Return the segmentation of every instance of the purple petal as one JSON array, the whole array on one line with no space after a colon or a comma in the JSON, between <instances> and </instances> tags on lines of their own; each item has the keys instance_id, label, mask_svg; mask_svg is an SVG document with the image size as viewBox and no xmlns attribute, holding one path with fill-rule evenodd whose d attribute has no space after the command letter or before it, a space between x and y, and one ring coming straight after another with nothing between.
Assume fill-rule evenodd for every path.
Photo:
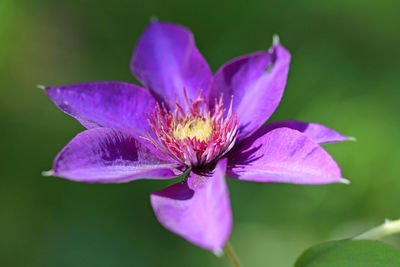
<instances>
[{"instance_id":1,"label":"purple petal","mask_svg":"<svg viewBox=\"0 0 400 267\"><path fill-rule=\"evenodd\" d=\"M149 92L143 88L136 85L122 82L92 82L88 83L81 83L56 87L46 87L45 90L53 102L64 112L75 118L83 124L86 128L105 127L118 129L127 133L137 136L145 134L144 128L148 126L146 114L155 106L156 102Z\"/></svg>"},{"instance_id":2,"label":"purple petal","mask_svg":"<svg viewBox=\"0 0 400 267\"><path fill-rule=\"evenodd\" d=\"M211 176L207 177L197 175L192 172L189 178L184 183L178 183L158 192L153 192L151 196L151 204L160 223L169 230L181 236L190 242L203 248L214 251L216 253L220 252L230 235L232 226L232 217L228 190L225 179L226 159L220 161L217 165L214 172Z\"/></svg>"},{"instance_id":3,"label":"purple petal","mask_svg":"<svg viewBox=\"0 0 400 267\"><path fill-rule=\"evenodd\" d=\"M211 71L207 63L196 47L192 33L186 28L182 26L174 24L162 22L152 22L146 29L137 44L131 63L131 69L134 75L147 87L154 93L159 100L164 100L165 97L172 101L177 97L179 103L184 104L184 88L186 89L188 97L193 99L197 98L197 91L200 89L207 94L212 77Z\"/></svg>"},{"instance_id":4,"label":"purple petal","mask_svg":"<svg viewBox=\"0 0 400 267\"><path fill-rule=\"evenodd\" d=\"M345 136L341 134L336 131L317 123L308 123L299 121L295 121L283 121L268 123L267 125L260 128L250 136L245 139L254 140L271 131L275 129L284 127L296 130L301 132L311 138L315 143L322 144L352 140L355 138Z\"/></svg>"},{"instance_id":5,"label":"purple petal","mask_svg":"<svg viewBox=\"0 0 400 267\"><path fill-rule=\"evenodd\" d=\"M304 134L296 130L285 128L278 128L267 133L252 142L247 140L240 144L237 150L229 156L229 166L227 174L232 177L242 180L261 182L272 182L302 184L322 184L338 182L346 182L341 177L341 171L337 164L327 152L321 147Z\"/></svg>"},{"instance_id":6,"label":"purple petal","mask_svg":"<svg viewBox=\"0 0 400 267\"><path fill-rule=\"evenodd\" d=\"M239 128L241 132L239 136L244 136L260 127L273 113L277 107L281 99L286 83L289 68L290 58L290 54L285 48L280 45L275 45L268 51L262 51L237 58L227 63L220 68L215 75L210 94L211 103L214 98L218 98L222 92L225 106L229 104L233 95L233 109L237 112L240 119L240 124Z\"/></svg>"},{"instance_id":7,"label":"purple petal","mask_svg":"<svg viewBox=\"0 0 400 267\"><path fill-rule=\"evenodd\" d=\"M81 182L120 183L143 178L162 179L166 179L178 176L170 169L174 169L174 165L156 156L133 137L117 130L106 128L97 128L85 131L79 134L66 145L56 158L53 165L53 169L46 174L53 175Z\"/></svg>"}]
</instances>

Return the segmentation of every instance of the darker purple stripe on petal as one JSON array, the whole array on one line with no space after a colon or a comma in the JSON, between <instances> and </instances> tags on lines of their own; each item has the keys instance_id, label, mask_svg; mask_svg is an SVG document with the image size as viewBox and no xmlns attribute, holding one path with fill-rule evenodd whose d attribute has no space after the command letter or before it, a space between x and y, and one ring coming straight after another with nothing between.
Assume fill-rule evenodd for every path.
<instances>
[{"instance_id":1,"label":"darker purple stripe on petal","mask_svg":"<svg viewBox=\"0 0 400 267\"><path fill-rule=\"evenodd\" d=\"M227 174L231 177L243 180L261 182L294 183L295 184L322 184L338 182L342 181L340 168L330 155L326 151L307 136L299 131L287 128L277 128L259 136L245 139L229 156L229 161Z\"/></svg>"},{"instance_id":2,"label":"darker purple stripe on petal","mask_svg":"<svg viewBox=\"0 0 400 267\"><path fill-rule=\"evenodd\" d=\"M203 248L211 250L215 252L220 252L230 235L232 226L232 218L229 194L225 179L226 159L220 161L217 165L212 175L207 177L201 176L191 173L188 179L184 182L173 185L161 191L155 192L151 194L151 204L160 223L169 230L181 236L190 242Z\"/></svg>"},{"instance_id":3,"label":"darker purple stripe on petal","mask_svg":"<svg viewBox=\"0 0 400 267\"><path fill-rule=\"evenodd\" d=\"M131 61L131 68L132 72L145 86L151 90L158 100L164 101L165 97L174 102L176 96L178 101L182 105L184 105L184 88L189 98L196 99L198 90L202 90L207 95L212 76L211 71L207 63L196 47L193 35L190 30L182 26L170 23L162 22L152 22L146 29L138 42Z\"/></svg>"},{"instance_id":4,"label":"darker purple stripe on petal","mask_svg":"<svg viewBox=\"0 0 400 267\"><path fill-rule=\"evenodd\" d=\"M68 143L55 159L52 171L54 175L75 181L86 182L115 183L126 182L142 178L161 179L165 179L172 178L176 176L174 172L176 166L164 159L160 158L131 136L117 130L105 128L95 128L78 134L69 144Z\"/></svg>"},{"instance_id":5,"label":"darker purple stripe on petal","mask_svg":"<svg viewBox=\"0 0 400 267\"><path fill-rule=\"evenodd\" d=\"M239 128L240 132L239 139L247 135L262 125L273 113L279 104L284 90L289 69L290 59L290 55L288 51L280 45L275 45L268 51L261 51L248 55L239 57L228 62L219 69L214 76L209 98L212 104L214 98L218 98L222 92L225 106L229 104L233 95L233 108L237 113L240 120L240 124Z\"/></svg>"}]
</instances>

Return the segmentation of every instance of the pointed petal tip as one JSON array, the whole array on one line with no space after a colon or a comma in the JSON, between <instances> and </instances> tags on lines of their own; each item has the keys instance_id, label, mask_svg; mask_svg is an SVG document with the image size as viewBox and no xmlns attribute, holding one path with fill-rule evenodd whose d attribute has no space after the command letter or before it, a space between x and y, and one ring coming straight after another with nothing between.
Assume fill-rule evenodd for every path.
<instances>
[{"instance_id":1,"label":"pointed petal tip","mask_svg":"<svg viewBox=\"0 0 400 267\"><path fill-rule=\"evenodd\" d=\"M223 250L221 249L215 249L214 248L213 253L216 257L221 258L224 254Z\"/></svg>"},{"instance_id":2,"label":"pointed petal tip","mask_svg":"<svg viewBox=\"0 0 400 267\"><path fill-rule=\"evenodd\" d=\"M272 38L273 39L273 43L272 41L273 46L276 46L280 44L280 40L279 35L275 34L274 34Z\"/></svg>"},{"instance_id":3,"label":"pointed petal tip","mask_svg":"<svg viewBox=\"0 0 400 267\"><path fill-rule=\"evenodd\" d=\"M55 172L51 169L52 170L44 171L40 174L42 174L42 176L48 177L56 175L55 174Z\"/></svg>"},{"instance_id":4,"label":"pointed petal tip","mask_svg":"<svg viewBox=\"0 0 400 267\"><path fill-rule=\"evenodd\" d=\"M350 184L351 183L348 179L342 178L341 178L338 183L346 184Z\"/></svg>"},{"instance_id":5,"label":"pointed petal tip","mask_svg":"<svg viewBox=\"0 0 400 267\"><path fill-rule=\"evenodd\" d=\"M347 135L347 140L350 141L355 141L353 142L357 141L356 137L348 136Z\"/></svg>"},{"instance_id":6,"label":"pointed petal tip","mask_svg":"<svg viewBox=\"0 0 400 267\"><path fill-rule=\"evenodd\" d=\"M37 87L37 88L42 90L45 91L46 87L46 86L39 84L35 86Z\"/></svg>"}]
</instances>

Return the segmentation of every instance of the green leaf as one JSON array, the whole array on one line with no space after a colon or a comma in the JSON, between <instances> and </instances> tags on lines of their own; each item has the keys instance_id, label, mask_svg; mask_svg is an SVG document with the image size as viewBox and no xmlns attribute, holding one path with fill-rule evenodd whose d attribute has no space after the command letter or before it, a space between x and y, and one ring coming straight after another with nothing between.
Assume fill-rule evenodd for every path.
<instances>
[{"instance_id":1,"label":"green leaf","mask_svg":"<svg viewBox=\"0 0 400 267\"><path fill-rule=\"evenodd\" d=\"M370 240L352 240L348 240L332 241L314 246L305 251L298 259L295 264L295 267L400 267L400 250L391 246L385 244L378 241Z\"/></svg>"}]
</instances>

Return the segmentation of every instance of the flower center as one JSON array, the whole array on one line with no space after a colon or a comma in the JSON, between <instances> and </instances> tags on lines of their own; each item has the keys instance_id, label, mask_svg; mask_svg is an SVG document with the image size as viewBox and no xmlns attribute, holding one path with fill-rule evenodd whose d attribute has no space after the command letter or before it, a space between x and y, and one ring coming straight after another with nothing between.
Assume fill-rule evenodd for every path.
<instances>
[{"instance_id":1,"label":"flower center","mask_svg":"<svg viewBox=\"0 0 400 267\"><path fill-rule=\"evenodd\" d=\"M192 167L199 170L210 163L215 162L229 151L233 146L236 140L238 133L238 122L237 115L232 110L232 104L227 111L223 108L222 95L218 102L216 99L213 108L209 109L208 102L200 91L196 100L186 98L184 109L179 103L169 103L169 108L166 107L164 103L158 104L148 116L148 120L151 131L148 131L148 136L143 138L152 144L160 153L183 166Z\"/></svg>"},{"instance_id":2,"label":"flower center","mask_svg":"<svg viewBox=\"0 0 400 267\"><path fill-rule=\"evenodd\" d=\"M191 139L195 138L200 141L206 141L209 137L212 131L211 123L209 118L203 119L205 118L196 118L188 121L184 122L181 123L176 126L173 132L173 136L178 140L183 140L187 138Z\"/></svg>"}]
</instances>

